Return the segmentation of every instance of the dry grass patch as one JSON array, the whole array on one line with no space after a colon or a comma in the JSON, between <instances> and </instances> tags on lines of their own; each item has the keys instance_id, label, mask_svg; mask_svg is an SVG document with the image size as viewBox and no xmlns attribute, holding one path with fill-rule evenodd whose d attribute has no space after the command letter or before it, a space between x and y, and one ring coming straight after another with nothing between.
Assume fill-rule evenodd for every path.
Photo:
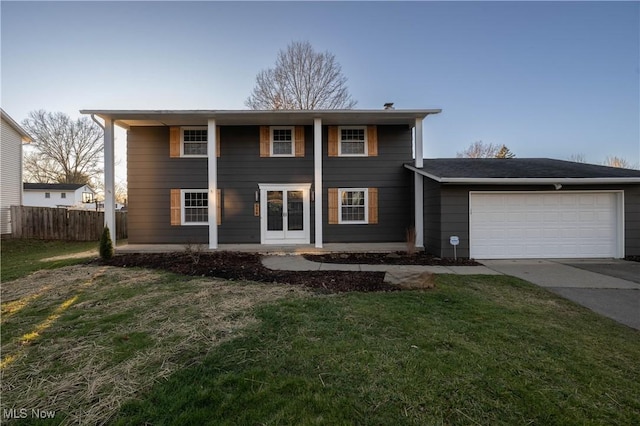
<instances>
[{"instance_id":1,"label":"dry grass patch","mask_svg":"<svg viewBox=\"0 0 640 426\"><path fill-rule=\"evenodd\" d=\"M215 279L193 279L155 271L81 265L36 273L2 285L2 409L39 408L56 411L56 423L103 424L118 410L122 402L182 368L199 363L210 351L222 342L239 335L248 327L257 322L251 310L257 305L284 298L298 298L310 294L298 287L227 281Z\"/></svg>"}]
</instances>

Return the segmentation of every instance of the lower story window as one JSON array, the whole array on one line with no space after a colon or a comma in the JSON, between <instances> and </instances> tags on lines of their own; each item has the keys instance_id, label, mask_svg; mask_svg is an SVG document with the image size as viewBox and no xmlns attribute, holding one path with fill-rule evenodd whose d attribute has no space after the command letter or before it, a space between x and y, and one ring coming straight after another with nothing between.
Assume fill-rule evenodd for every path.
<instances>
[{"instance_id":1,"label":"lower story window","mask_svg":"<svg viewBox=\"0 0 640 426\"><path fill-rule=\"evenodd\" d=\"M208 190L182 190L182 224L202 224L208 222Z\"/></svg>"},{"instance_id":2,"label":"lower story window","mask_svg":"<svg viewBox=\"0 0 640 426\"><path fill-rule=\"evenodd\" d=\"M351 188L349 189L339 189L338 199L339 201L339 223L352 223L356 224L363 223L368 223L368 190L365 188Z\"/></svg>"}]
</instances>

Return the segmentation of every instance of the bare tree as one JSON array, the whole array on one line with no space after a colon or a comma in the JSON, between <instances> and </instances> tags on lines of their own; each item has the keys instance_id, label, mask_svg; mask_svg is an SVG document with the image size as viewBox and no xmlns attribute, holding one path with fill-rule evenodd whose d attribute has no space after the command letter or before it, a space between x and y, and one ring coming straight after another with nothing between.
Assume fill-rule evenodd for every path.
<instances>
[{"instance_id":1,"label":"bare tree","mask_svg":"<svg viewBox=\"0 0 640 426\"><path fill-rule=\"evenodd\" d=\"M495 158L500 158L505 159L514 158L515 154L509 150L509 149L506 145L502 145L498 152L498 153L495 154Z\"/></svg>"},{"instance_id":2,"label":"bare tree","mask_svg":"<svg viewBox=\"0 0 640 426\"><path fill-rule=\"evenodd\" d=\"M256 78L256 85L250 95L245 102L246 106L254 110L305 110L328 109L351 109L358 103L351 98L346 85L347 79L342 74L341 68L334 55L328 52L319 53L314 50L310 43L306 42L293 42L284 50L280 50L277 57L275 67L260 71Z\"/></svg>"},{"instance_id":3,"label":"bare tree","mask_svg":"<svg viewBox=\"0 0 640 426\"><path fill-rule=\"evenodd\" d=\"M476 141L463 151L456 154L456 158L495 158L499 152L501 148L500 146L492 144L491 143L487 144L481 141Z\"/></svg>"},{"instance_id":4,"label":"bare tree","mask_svg":"<svg viewBox=\"0 0 640 426\"><path fill-rule=\"evenodd\" d=\"M586 157L584 154L580 153L578 154L573 154L568 157L568 161L570 161L578 163L587 163Z\"/></svg>"},{"instance_id":5,"label":"bare tree","mask_svg":"<svg viewBox=\"0 0 640 426\"><path fill-rule=\"evenodd\" d=\"M33 144L36 151L25 155L24 171L27 178L31 181L45 183L88 183L92 178L101 173L100 167L103 150L102 130L86 116L74 121L62 112L50 113L43 110L32 111L22 125L34 138Z\"/></svg>"},{"instance_id":6,"label":"bare tree","mask_svg":"<svg viewBox=\"0 0 640 426\"><path fill-rule=\"evenodd\" d=\"M605 166L630 169L634 168L632 164L627 160L623 158L615 156L608 156L603 163Z\"/></svg>"}]
</instances>

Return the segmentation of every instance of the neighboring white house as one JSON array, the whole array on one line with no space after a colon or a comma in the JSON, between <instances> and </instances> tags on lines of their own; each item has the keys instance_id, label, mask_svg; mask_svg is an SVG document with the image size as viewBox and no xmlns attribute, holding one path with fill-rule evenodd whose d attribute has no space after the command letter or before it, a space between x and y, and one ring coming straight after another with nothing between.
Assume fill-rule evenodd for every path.
<instances>
[{"instance_id":1,"label":"neighboring white house","mask_svg":"<svg viewBox=\"0 0 640 426\"><path fill-rule=\"evenodd\" d=\"M46 207L55 207L92 210L96 210L96 194L88 185L82 184L54 184L32 183L24 183L23 206Z\"/></svg>"},{"instance_id":2,"label":"neighboring white house","mask_svg":"<svg viewBox=\"0 0 640 426\"><path fill-rule=\"evenodd\" d=\"M32 137L14 121L4 110L0 109L0 120L1 124L0 135L1 146L0 153L0 234L12 234L10 211L10 205L21 205L23 196L22 189L22 144L32 142Z\"/></svg>"}]
</instances>

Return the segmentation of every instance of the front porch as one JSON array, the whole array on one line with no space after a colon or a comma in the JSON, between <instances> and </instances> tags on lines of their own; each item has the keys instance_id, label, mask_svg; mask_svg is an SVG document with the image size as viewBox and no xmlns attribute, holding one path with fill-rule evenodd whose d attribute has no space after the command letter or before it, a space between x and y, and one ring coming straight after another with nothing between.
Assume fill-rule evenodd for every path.
<instances>
[{"instance_id":1,"label":"front porch","mask_svg":"<svg viewBox=\"0 0 640 426\"><path fill-rule=\"evenodd\" d=\"M176 252L188 250L198 250L204 252L231 251L256 253L274 255L309 254L317 254L338 252L377 253L387 253L407 250L407 242L394 242L392 243L325 243L323 248L317 248L313 244L295 245L272 245L250 244L219 244L218 249L209 249L206 245L170 244L126 244L115 248L116 253L159 253Z\"/></svg>"}]
</instances>

